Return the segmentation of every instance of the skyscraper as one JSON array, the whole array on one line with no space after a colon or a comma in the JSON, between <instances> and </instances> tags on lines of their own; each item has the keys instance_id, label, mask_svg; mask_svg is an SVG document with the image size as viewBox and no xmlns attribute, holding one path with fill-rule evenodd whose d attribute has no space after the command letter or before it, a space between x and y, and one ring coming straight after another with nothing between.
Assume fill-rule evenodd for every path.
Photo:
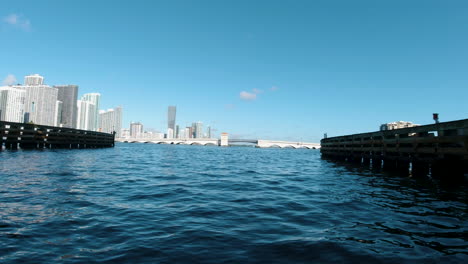
<instances>
[{"instance_id":1,"label":"skyscraper","mask_svg":"<svg viewBox=\"0 0 468 264\"><path fill-rule=\"evenodd\" d=\"M24 81L24 85L26 86L30 86L43 85L44 83L44 77L43 77L38 74L33 74L31 75L25 76Z\"/></svg>"},{"instance_id":2,"label":"skyscraper","mask_svg":"<svg viewBox=\"0 0 468 264\"><path fill-rule=\"evenodd\" d=\"M142 124L139 122L134 122L130 123L130 137L135 138L140 138L142 136L143 132L143 124Z\"/></svg>"},{"instance_id":3,"label":"skyscraper","mask_svg":"<svg viewBox=\"0 0 468 264\"><path fill-rule=\"evenodd\" d=\"M56 101L55 117L55 121L54 126L60 127L61 126L62 114L63 106L63 102L61 101Z\"/></svg>"},{"instance_id":4,"label":"skyscraper","mask_svg":"<svg viewBox=\"0 0 468 264\"><path fill-rule=\"evenodd\" d=\"M174 131L175 131L176 113L176 106L169 106L168 109L168 128L170 128Z\"/></svg>"},{"instance_id":5,"label":"skyscraper","mask_svg":"<svg viewBox=\"0 0 468 264\"><path fill-rule=\"evenodd\" d=\"M78 100L77 103L77 123L76 128L79 129L86 130L95 131L95 119L96 105L89 101Z\"/></svg>"},{"instance_id":6,"label":"skyscraper","mask_svg":"<svg viewBox=\"0 0 468 264\"><path fill-rule=\"evenodd\" d=\"M185 133L185 138L193 138L193 128L191 127L186 127L185 130L184 135Z\"/></svg>"},{"instance_id":7,"label":"skyscraper","mask_svg":"<svg viewBox=\"0 0 468 264\"><path fill-rule=\"evenodd\" d=\"M87 130L97 131L99 127L99 112L100 98L100 94L98 93L87 93L89 94L84 94L81 99L81 101L85 101L90 102L95 105L94 112L90 113L90 114L94 116L93 121L94 119L94 124Z\"/></svg>"},{"instance_id":8,"label":"skyscraper","mask_svg":"<svg viewBox=\"0 0 468 264\"><path fill-rule=\"evenodd\" d=\"M199 122L192 123L192 126L193 138L202 138L203 136L203 123L199 121Z\"/></svg>"},{"instance_id":9,"label":"skyscraper","mask_svg":"<svg viewBox=\"0 0 468 264\"><path fill-rule=\"evenodd\" d=\"M18 89L11 87L0 87L0 121L17 122L23 122L24 116L24 106L26 94L26 91Z\"/></svg>"},{"instance_id":10,"label":"skyscraper","mask_svg":"<svg viewBox=\"0 0 468 264\"><path fill-rule=\"evenodd\" d=\"M78 111L77 107L78 87L77 85L57 85L53 87L58 89L58 100L62 102L62 112L58 115L60 119L59 122L59 126L61 125L64 127L75 128L77 123L77 111Z\"/></svg>"},{"instance_id":11,"label":"skyscraper","mask_svg":"<svg viewBox=\"0 0 468 264\"><path fill-rule=\"evenodd\" d=\"M174 134L175 134L173 129L172 128L168 128L167 131L166 138L168 139L172 139L174 138Z\"/></svg>"},{"instance_id":12,"label":"skyscraper","mask_svg":"<svg viewBox=\"0 0 468 264\"><path fill-rule=\"evenodd\" d=\"M36 124L54 126L56 122L56 111L58 95L58 89L47 85L40 84L38 85L12 86L14 88L21 89L26 92L25 102L24 117L24 123L32 122ZM34 81L28 80L32 83Z\"/></svg>"},{"instance_id":13,"label":"skyscraper","mask_svg":"<svg viewBox=\"0 0 468 264\"><path fill-rule=\"evenodd\" d=\"M99 114L99 131L107 133L111 133L116 132L116 137L119 138L121 137L121 133L122 129L121 125L122 123L122 108L120 107L116 107L112 109L108 109L107 111L100 111Z\"/></svg>"}]
</instances>

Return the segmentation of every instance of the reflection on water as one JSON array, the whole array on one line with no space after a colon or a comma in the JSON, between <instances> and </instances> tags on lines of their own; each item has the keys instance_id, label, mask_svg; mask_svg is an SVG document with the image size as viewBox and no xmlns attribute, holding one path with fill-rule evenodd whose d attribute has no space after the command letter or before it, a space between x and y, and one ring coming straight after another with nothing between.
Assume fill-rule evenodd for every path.
<instances>
[{"instance_id":1,"label":"reflection on water","mask_svg":"<svg viewBox=\"0 0 468 264\"><path fill-rule=\"evenodd\" d=\"M429 263L464 263L468 256L467 185L443 185L432 179L415 179L372 170L364 167L322 160L317 150L229 148L140 144L120 144L113 149L79 150L60 150L0 152L0 263L98 262L165 263L183 262L187 263L254 262L277 263L335 263L339 262L380 263L410 262Z\"/></svg>"}]
</instances>

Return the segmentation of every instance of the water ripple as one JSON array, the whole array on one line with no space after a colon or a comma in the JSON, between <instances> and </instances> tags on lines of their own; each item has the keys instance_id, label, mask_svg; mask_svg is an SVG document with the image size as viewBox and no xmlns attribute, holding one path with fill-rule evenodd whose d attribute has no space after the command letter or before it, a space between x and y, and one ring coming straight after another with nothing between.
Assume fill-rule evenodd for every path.
<instances>
[{"instance_id":1,"label":"water ripple","mask_svg":"<svg viewBox=\"0 0 468 264\"><path fill-rule=\"evenodd\" d=\"M139 144L119 144L114 149L23 151L0 151L0 263L278 263L466 263L468 259L468 213L466 184L453 186L426 179L405 178L356 166L322 160L318 151L309 150L237 148L228 148Z\"/></svg>"}]
</instances>

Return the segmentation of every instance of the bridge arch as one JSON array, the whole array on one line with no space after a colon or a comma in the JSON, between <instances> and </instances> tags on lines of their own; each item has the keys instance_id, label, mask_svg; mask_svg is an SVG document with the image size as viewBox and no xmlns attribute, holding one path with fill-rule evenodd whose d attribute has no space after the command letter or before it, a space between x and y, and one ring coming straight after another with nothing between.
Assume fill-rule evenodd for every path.
<instances>
[{"instance_id":1,"label":"bridge arch","mask_svg":"<svg viewBox=\"0 0 468 264\"><path fill-rule=\"evenodd\" d=\"M275 144L268 146L268 148L283 148L279 145Z\"/></svg>"}]
</instances>

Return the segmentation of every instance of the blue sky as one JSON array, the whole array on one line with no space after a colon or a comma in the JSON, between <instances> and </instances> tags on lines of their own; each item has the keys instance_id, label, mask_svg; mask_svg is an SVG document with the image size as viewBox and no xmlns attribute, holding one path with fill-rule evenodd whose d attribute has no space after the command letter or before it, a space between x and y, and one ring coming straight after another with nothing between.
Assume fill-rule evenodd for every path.
<instances>
[{"instance_id":1,"label":"blue sky","mask_svg":"<svg viewBox=\"0 0 468 264\"><path fill-rule=\"evenodd\" d=\"M102 107L109 108L120 105L124 108L124 126L131 121L141 121L147 128L166 129L167 105L177 105L177 123L184 126L194 121L201 121L217 129L239 137L312 141L317 143L326 131L329 136L377 130L381 123L403 120L423 124L432 123L432 112L438 112L442 121L468 118L468 1L391 1L271 1L178 1L17 1L4 1L0 10L0 78L5 79L11 73L22 84L24 75L38 73L45 76L47 84L79 84L81 93L98 92L102 94Z\"/></svg>"}]
</instances>

